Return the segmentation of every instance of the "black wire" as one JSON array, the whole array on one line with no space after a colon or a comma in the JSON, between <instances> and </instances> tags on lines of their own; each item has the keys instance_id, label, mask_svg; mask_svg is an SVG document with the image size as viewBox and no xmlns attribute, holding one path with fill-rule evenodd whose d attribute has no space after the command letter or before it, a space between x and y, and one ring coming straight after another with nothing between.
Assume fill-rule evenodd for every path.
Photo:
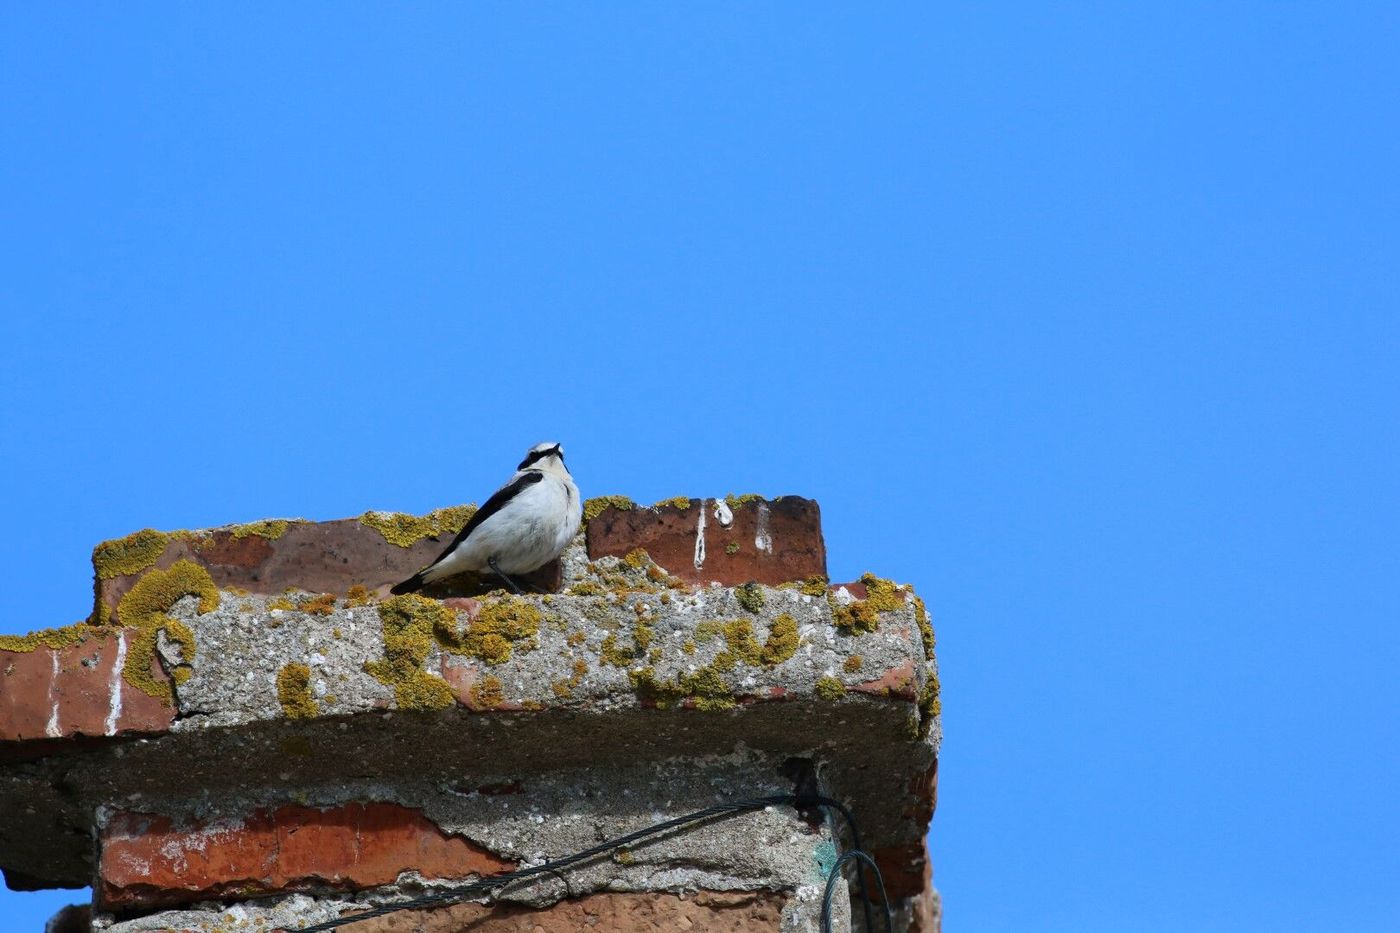
<instances>
[{"instance_id":1,"label":"black wire","mask_svg":"<svg viewBox=\"0 0 1400 933\"><path fill-rule=\"evenodd\" d=\"M798 807L822 806L839 810L852 833L853 850L839 857L828 880L828 898L841 866L851 855L858 855L873 867L883 896L884 890L878 867L860 848L858 831L849 810L838 801L818 795L783 794L717 805L674 818L600 843L582 851L539 865L493 875L466 886L377 907L359 913L299 929L296 933L320 933L353 923L404 910L459 902L483 896L496 897L502 889L512 883L546 873L556 873L562 869L688 824L726 818L770 806L791 805ZM866 913L868 931L871 927L869 894L864 885L863 871L857 871L859 887ZM887 901L885 907L888 928L891 923Z\"/></svg>"},{"instance_id":2,"label":"black wire","mask_svg":"<svg viewBox=\"0 0 1400 933\"><path fill-rule=\"evenodd\" d=\"M893 918L890 904L884 887L881 873L873 858L860 849L853 849L841 854L829 874L823 898L821 917L821 930L825 933L831 929L831 914L833 895L837 879L842 877L840 868L846 861L854 860L863 864L857 866L857 875L863 874L863 866L867 865L873 870L879 889L887 933L893 933ZM867 898L866 903L867 933L873 933L868 911L869 903Z\"/></svg>"}]
</instances>

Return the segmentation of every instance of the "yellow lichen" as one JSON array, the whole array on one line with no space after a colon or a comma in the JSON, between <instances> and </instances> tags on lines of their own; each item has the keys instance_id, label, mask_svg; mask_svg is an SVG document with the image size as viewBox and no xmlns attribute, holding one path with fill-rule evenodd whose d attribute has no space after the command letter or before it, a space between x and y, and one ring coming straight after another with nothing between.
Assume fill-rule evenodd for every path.
<instances>
[{"instance_id":1,"label":"yellow lichen","mask_svg":"<svg viewBox=\"0 0 1400 933\"><path fill-rule=\"evenodd\" d=\"M655 509L668 506L683 510L691 508L692 501L689 497L681 496L661 500L653 504L652 508Z\"/></svg>"},{"instance_id":2,"label":"yellow lichen","mask_svg":"<svg viewBox=\"0 0 1400 933\"><path fill-rule=\"evenodd\" d=\"M867 591L866 602L879 612L888 612L897 610L902 604L899 587L889 580L877 577L871 573L867 572L860 578Z\"/></svg>"},{"instance_id":3,"label":"yellow lichen","mask_svg":"<svg viewBox=\"0 0 1400 933\"><path fill-rule=\"evenodd\" d=\"M725 496L725 502L732 511L737 511L748 503L756 501L762 501L763 497L757 494L750 493L737 496L731 493Z\"/></svg>"},{"instance_id":4,"label":"yellow lichen","mask_svg":"<svg viewBox=\"0 0 1400 933\"><path fill-rule=\"evenodd\" d=\"M919 700L920 719L918 733L919 738L926 737L931 729L934 720L941 712L940 684L936 672L930 672L929 678L920 693Z\"/></svg>"},{"instance_id":5,"label":"yellow lichen","mask_svg":"<svg viewBox=\"0 0 1400 933\"><path fill-rule=\"evenodd\" d=\"M266 605L267 610L272 611L293 611L297 609L297 605L290 599L285 596L278 596L268 601Z\"/></svg>"},{"instance_id":6,"label":"yellow lichen","mask_svg":"<svg viewBox=\"0 0 1400 933\"><path fill-rule=\"evenodd\" d=\"M0 651L21 652L31 652L41 647L57 650L82 642L94 634L94 627L84 620L67 627L41 630L24 635L0 635Z\"/></svg>"},{"instance_id":7,"label":"yellow lichen","mask_svg":"<svg viewBox=\"0 0 1400 933\"><path fill-rule=\"evenodd\" d=\"M686 639L682 646L682 651L688 655L692 655L696 652L697 648L696 642L692 639Z\"/></svg>"},{"instance_id":8,"label":"yellow lichen","mask_svg":"<svg viewBox=\"0 0 1400 933\"><path fill-rule=\"evenodd\" d=\"M749 613L756 614L761 610L765 603L765 596L762 588L759 584L750 582L734 588L734 594L741 607Z\"/></svg>"},{"instance_id":9,"label":"yellow lichen","mask_svg":"<svg viewBox=\"0 0 1400 933\"><path fill-rule=\"evenodd\" d=\"M917 596L913 596L915 620L920 632L926 659L932 660L934 656L935 642L935 636L924 600Z\"/></svg>"},{"instance_id":10,"label":"yellow lichen","mask_svg":"<svg viewBox=\"0 0 1400 933\"><path fill-rule=\"evenodd\" d=\"M582 596L600 596L605 594L606 590L601 583L594 580L583 580L575 583L570 586L568 591L569 595Z\"/></svg>"},{"instance_id":11,"label":"yellow lichen","mask_svg":"<svg viewBox=\"0 0 1400 933\"><path fill-rule=\"evenodd\" d=\"M567 645L573 647L582 644L586 639L585 633L581 631L576 631L569 634L565 640Z\"/></svg>"},{"instance_id":12,"label":"yellow lichen","mask_svg":"<svg viewBox=\"0 0 1400 933\"><path fill-rule=\"evenodd\" d=\"M725 671L732 669L737 663L755 667L761 663L762 648L754 636L752 623L746 619L738 619L722 624L727 647L717 655L713 663L716 670Z\"/></svg>"},{"instance_id":13,"label":"yellow lichen","mask_svg":"<svg viewBox=\"0 0 1400 933\"><path fill-rule=\"evenodd\" d=\"M645 549L638 547L627 553L621 560L622 564L634 570L644 570L651 562L650 557Z\"/></svg>"},{"instance_id":14,"label":"yellow lichen","mask_svg":"<svg viewBox=\"0 0 1400 933\"><path fill-rule=\"evenodd\" d=\"M310 669L305 663L288 663L279 670L276 682L279 701L286 716L290 719L299 719L312 718L318 715L319 709L310 689Z\"/></svg>"},{"instance_id":15,"label":"yellow lichen","mask_svg":"<svg viewBox=\"0 0 1400 933\"><path fill-rule=\"evenodd\" d=\"M850 655L843 664L843 670L848 673L856 673L863 667L863 658L859 655Z\"/></svg>"},{"instance_id":16,"label":"yellow lichen","mask_svg":"<svg viewBox=\"0 0 1400 933\"><path fill-rule=\"evenodd\" d=\"M572 687L569 681L564 679L559 679L551 682L551 688L556 697L560 699L566 699L570 697L572 693Z\"/></svg>"},{"instance_id":17,"label":"yellow lichen","mask_svg":"<svg viewBox=\"0 0 1400 933\"><path fill-rule=\"evenodd\" d=\"M241 539L254 535L265 538L270 541L279 539L287 530L290 524L289 520L272 519L237 525L227 529L234 538Z\"/></svg>"},{"instance_id":18,"label":"yellow lichen","mask_svg":"<svg viewBox=\"0 0 1400 933\"><path fill-rule=\"evenodd\" d=\"M879 614L897 609L901 606L900 589L892 582L865 572L860 581L866 588L866 598L845 603L836 598L835 594L828 592L828 599L832 609L834 625L848 634L860 634L879 630Z\"/></svg>"},{"instance_id":19,"label":"yellow lichen","mask_svg":"<svg viewBox=\"0 0 1400 933\"><path fill-rule=\"evenodd\" d=\"M385 652L384 659L365 662L364 669L386 686L394 687L397 705L402 709L441 709L452 705L454 698L446 682L424 671L422 666L442 633L455 634L455 614L441 603L413 594L391 597L378 605L378 609L383 629Z\"/></svg>"},{"instance_id":20,"label":"yellow lichen","mask_svg":"<svg viewBox=\"0 0 1400 933\"><path fill-rule=\"evenodd\" d=\"M137 573L153 565L163 552L170 540L171 535L148 528L133 533L122 538L101 542L93 549L92 562L97 578L104 580Z\"/></svg>"},{"instance_id":21,"label":"yellow lichen","mask_svg":"<svg viewBox=\"0 0 1400 933\"><path fill-rule=\"evenodd\" d=\"M846 687L839 679L829 676L824 676L815 683L815 693L821 698L827 700L838 700L846 695Z\"/></svg>"},{"instance_id":22,"label":"yellow lichen","mask_svg":"<svg viewBox=\"0 0 1400 933\"><path fill-rule=\"evenodd\" d=\"M733 555L739 553L741 547L738 542L730 542L725 547L725 553L728 555Z\"/></svg>"},{"instance_id":23,"label":"yellow lichen","mask_svg":"<svg viewBox=\"0 0 1400 933\"><path fill-rule=\"evenodd\" d=\"M475 513L477 508L474 504L436 509L423 516L416 516L404 513L372 511L364 513L359 519L361 523L378 531L385 540L397 546L406 548L425 538L454 535L461 530Z\"/></svg>"},{"instance_id":24,"label":"yellow lichen","mask_svg":"<svg viewBox=\"0 0 1400 933\"><path fill-rule=\"evenodd\" d=\"M372 600L372 595L369 589L363 585L359 584L355 584L348 589L345 599L345 604L347 608L361 607L369 604Z\"/></svg>"},{"instance_id":25,"label":"yellow lichen","mask_svg":"<svg viewBox=\"0 0 1400 933\"><path fill-rule=\"evenodd\" d=\"M330 615L335 610L336 599L333 594L320 594L305 601L299 607L300 611L310 614L324 616Z\"/></svg>"},{"instance_id":26,"label":"yellow lichen","mask_svg":"<svg viewBox=\"0 0 1400 933\"><path fill-rule=\"evenodd\" d=\"M123 678L134 687L169 704L174 700L172 685L151 673L156 660L159 633L163 631L167 638L180 645L183 665L192 664L196 648L194 636L186 625L164 614L185 596L199 596L197 611L202 614L214 610L219 604L219 592L207 570L190 560L177 560L168 570L154 570L141 577L119 602L116 615L120 624L136 629L123 670ZM183 683L191 674L177 670L172 676L177 683Z\"/></svg>"},{"instance_id":27,"label":"yellow lichen","mask_svg":"<svg viewBox=\"0 0 1400 933\"><path fill-rule=\"evenodd\" d=\"M793 657L799 645L798 627L795 618L787 613L781 613L772 623L760 655L760 662L767 667L773 667Z\"/></svg>"},{"instance_id":28,"label":"yellow lichen","mask_svg":"<svg viewBox=\"0 0 1400 933\"><path fill-rule=\"evenodd\" d=\"M490 664L499 664L509 659L517 646L525 650L535 645L542 617L539 608L529 601L512 596L484 602L478 614L463 634L457 634L455 615L447 627L438 629L439 640L447 647L461 650Z\"/></svg>"},{"instance_id":29,"label":"yellow lichen","mask_svg":"<svg viewBox=\"0 0 1400 933\"><path fill-rule=\"evenodd\" d=\"M635 508L635 503L629 497L612 495L596 497L586 500L583 505L583 521L587 523L596 517L609 507L624 511L629 511Z\"/></svg>"},{"instance_id":30,"label":"yellow lichen","mask_svg":"<svg viewBox=\"0 0 1400 933\"><path fill-rule=\"evenodd\" d=\"M635 658L635 652L621 647L615 634L610 632L604 639L600 647L600 656L604 663L618 667L628 667Z\"/></svg>"},{"instance_id":31,"label":"yellow lichen","mask_svg":"<svg viewBox=\"0 0 1400 933\"><path fill-rule=\"evenodd\" d=\"M799 587L799 591L807 595L817 597L823 596L827 594L829 585L829 581L827 577L823 575L815 575L806 579Z\"/></svg>"},{"instance_id":32,"label":"yellow lichen","mask_svg":"<svg viewBox=\"0 0 1400 933\"><path fill-rule=\"evenodd\" d=\"M699 710L719 710L733 708L736 704L732 691L719 671L712 666L706 666L693 673L682 673L674 680L659 680L651 666L629 674L629 679L639 699L664 709L688 700Z\"/></svg>"},{"instance_id":33,"label":"yellow lichen","mask_svg":"<svg viewBox=\"0 0 1400 933\"><path fill-rule=\"evenodd\" d=\"M504 701L504 695L502 682L494 676L487 676L472 686L469 692L474 706L483 709L490 709L500 706Z\"/></svg>"}]
</instances>

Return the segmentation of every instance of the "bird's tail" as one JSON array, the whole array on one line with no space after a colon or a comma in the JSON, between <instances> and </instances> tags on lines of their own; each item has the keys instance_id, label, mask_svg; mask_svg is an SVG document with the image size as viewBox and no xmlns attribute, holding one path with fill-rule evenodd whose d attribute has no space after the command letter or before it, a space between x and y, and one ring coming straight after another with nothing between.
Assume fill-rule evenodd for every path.
<instances>
[{"instance_id":1,"label":"bird's tail","mask_svg":"<svg viewBox=\"0 0 1400 933\"><path fill-rule=\"evenodd\" d=\"M424 571L420 571L409 578L397 584L390 589L390 593L394 595L401 595L418 591L425 585Z\"/></svg>"}]
</instances>

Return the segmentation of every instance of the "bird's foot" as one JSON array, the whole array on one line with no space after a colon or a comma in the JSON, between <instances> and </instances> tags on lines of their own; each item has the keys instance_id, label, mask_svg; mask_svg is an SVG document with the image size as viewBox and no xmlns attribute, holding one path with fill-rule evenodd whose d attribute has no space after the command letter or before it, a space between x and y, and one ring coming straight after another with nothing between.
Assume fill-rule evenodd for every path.
<instances>
[{"instance_id":1,"label":"bird's foot","mask_svg":"<svg viewBox=\"0 0 1400 933\"><path fill-rule=\"evenodd\" d=\"M520 588L510 577L500 570L499 565L494 557L488 559L487 563L490 568L511 590L514 594L518 596L523 594Z\"/></svg>"}]
</instances>

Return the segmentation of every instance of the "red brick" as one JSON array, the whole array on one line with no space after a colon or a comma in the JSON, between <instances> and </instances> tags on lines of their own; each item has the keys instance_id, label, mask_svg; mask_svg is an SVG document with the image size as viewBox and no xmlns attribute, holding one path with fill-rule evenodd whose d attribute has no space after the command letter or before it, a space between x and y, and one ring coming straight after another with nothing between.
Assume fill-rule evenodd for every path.
<instances>
[{"instance_id":1,"label":"red brick","mask_svg":"<svg viewBox=\"0 0 1400 933\"><path fill-rule=\"evenodd\" d=\"M118 659L123 658L135 637L132 629L116 631L95 628L83 642L58 649L40 647L28 652L0 651L0 742L66 739L78 736L109 736L127 733L153 733L167 731L173 719L174 710L125 682ZM151 674L165 680L164 673L154 661Z\"/></svg>"},{"instance_id":2,"label":"red brick","mask_svg":"<svg viewBox=\"0 0 1400 933\"><path fill-rule=\"evenodd\" d=\"M210 898L249 897L316 888L361 889L392 883L402 871L415 870L428 879L458 879L493 874L516 866L459 837L447 835L418 811L392 803L354 803L327 809L293 806L256 811L242 819L180 825L165 817L127 811L114 816L100 834L98 899L108 909L148 908L175 905Z\"/></svg>"},{"instance_id":3,"label":"red brick","mask_svg":"<svg viewBox=\"0 0 1400 933\"><path fill-rule=\"evenodd\" d=\"M288 587L312 592L344 594L355 584L383 592L437 558L454 535L424 538L405 548L387 541L377 530L354 518L324 522L294 522L274 541L253 534L240 538L225 530L202 531L191 537L172 537L152 566L140 572L98 581L98 598L115 614L121 597L152 569L169 569L177 560L188 559L204 567L219 588L235 588L266 595L281 595ZM557 561L521 578L532 586L557 591L560 575ZM458 578L427 593L436 597L466 595L481 588L472 586L470 580Z\"/></svg>"},{"instance_id":4,"label":"red brick","mask_svg":"<svg viewBox=\"0 0 1400 933\"><path fill-rule=\"evenodd\" d=\"M692 500L685 510L672 505L623 510L610 506L588 523L586 538L589 559L624 555L638 547L645 549L652 559L672 574L689 583L718 583L729 586L750 582L772 585L826 575L826 565L819 506L815 501L795 496L785 496L769 501L750 501L731 511L732 521L726 527L716 515L716 499ZM697 541L703 514L704 561L697 561Z\"/></svg>"},{"instance_id":5,"label":"red brick","mask_svg":"<svg viewBox=\"0 0 1400 933\"><path fill-rule=\"evenodd\" d=\"M881 677L849 687L851 691L863 693L874 696L896 698L911 701L917 700L914 665L912 661L907 660L899 665L886 671Z\"/></svg>"}]
</instances>

